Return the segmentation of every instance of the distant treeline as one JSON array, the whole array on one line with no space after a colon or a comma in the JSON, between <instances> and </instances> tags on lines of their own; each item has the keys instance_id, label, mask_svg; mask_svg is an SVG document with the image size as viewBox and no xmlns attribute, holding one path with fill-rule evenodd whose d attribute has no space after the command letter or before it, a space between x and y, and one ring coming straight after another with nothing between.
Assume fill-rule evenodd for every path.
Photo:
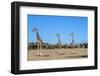
<instances>
[{"instance_id":1,"label":"distant treeline","mask_svg":"<svg viewBox=\"0 0 100 76\"><path fill-rule=\"evenodd\" d=\"M88 43L81 43L79 44L73 44L75 45L71 44L64 44L60 45L60 47L66 49L64 48L88 48ZM55 49L59 48L59 44L52 44L46 43L42 43L42 49ZM28 50L33 49L37 49L38 47L37 48L37 43L31 42L32 43L28 43ZM73 46L74 46L75 47L73 47Z\"/></svg>"}]
</instances>

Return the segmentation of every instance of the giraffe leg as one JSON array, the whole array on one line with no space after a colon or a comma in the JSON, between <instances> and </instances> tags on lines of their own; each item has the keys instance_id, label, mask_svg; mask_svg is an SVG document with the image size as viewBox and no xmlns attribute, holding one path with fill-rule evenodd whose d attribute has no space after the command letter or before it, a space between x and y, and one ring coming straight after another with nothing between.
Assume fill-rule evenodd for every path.
<instances>
[{"instance_id":1,"label":"giraffe leg","mask_svg":"<svg viewBox=\"0 0 100 76\"><path fill-rule=\"evenodd\" d=\"M62 53L61 49L61 45L59 45L59 50L58 54L60 55L64 55L64 53Z\"/></svg>"},{"instance_id":2,"label":"giraffe leg","mask_svg":"<svg viewBox=\"0 0 100 76\"><path fill-rule=\"evenodd\" d=\"M38 50L37 56L41 56L40 51L40 44L39 43L37 44Z\"/></svg>"},{"instance_id":3,"label":"giraffe leg","mask_svg":"<svg viewBox=\"0 0 100 76\"><path fill-rule=\"evenodd\" d=\"M39 56L42 56L42 46L40 42L39 47Z\"/></svg>"},{"instance_id":4,"label":"giraffe leg","mask_svg":"<svg viewBox=\"0 0 100 76\"><path fill-rule=\"evenodd\" d=\"M42 47L40 42L40 56L42 56Z\"/></svg>"},{"instance_id":5,"label":"giraffe leg","mask_svg":"<svg viewBox=\"0 0 100 76\"><path fill-rule=\"evenodd\" d=\"M37 44L37 47L38 51L37 56L39 56L39 44Z\"/></svg>"}]
</instances>

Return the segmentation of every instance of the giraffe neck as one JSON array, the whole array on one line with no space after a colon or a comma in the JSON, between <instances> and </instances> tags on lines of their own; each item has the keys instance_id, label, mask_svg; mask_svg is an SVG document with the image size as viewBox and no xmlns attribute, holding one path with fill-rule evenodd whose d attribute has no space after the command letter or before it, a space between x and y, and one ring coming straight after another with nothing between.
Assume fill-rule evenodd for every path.
<instances>
[{"instance_id":1,"label":"giraffe neck","mask_svg":"<svg viewBox=\"0 0 100 76\"><path fill-rule=\"evenodd\" d=\"M42 42L42 40L39 35L38 30L36 33L37 38L37 42Z\"/></svg>"}]
</instances>

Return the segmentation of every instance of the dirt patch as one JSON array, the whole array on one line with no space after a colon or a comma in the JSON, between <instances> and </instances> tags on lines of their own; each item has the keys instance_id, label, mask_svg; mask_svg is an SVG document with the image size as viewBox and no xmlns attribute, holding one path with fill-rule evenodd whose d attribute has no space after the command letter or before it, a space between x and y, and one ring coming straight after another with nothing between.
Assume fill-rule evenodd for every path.
<instances>
[{"instance_id":1,"label":"dirt patch","mask_svg":"<svg viewBox=\"0 0 100 76\"><path fill-rule=\"evenodd\" d=\"M49 49L49 50L44 49L40 51L38 50L29 50L27 54L27 59L28 61L41 60L50 60L63 59L69 59L82 58L87 58L88 57L88 53L87 48L72 48L74 49L70 48L72 49L60 49L62 50L56 49L51 49L53 50Z\"/></svg>"}]
</instances>

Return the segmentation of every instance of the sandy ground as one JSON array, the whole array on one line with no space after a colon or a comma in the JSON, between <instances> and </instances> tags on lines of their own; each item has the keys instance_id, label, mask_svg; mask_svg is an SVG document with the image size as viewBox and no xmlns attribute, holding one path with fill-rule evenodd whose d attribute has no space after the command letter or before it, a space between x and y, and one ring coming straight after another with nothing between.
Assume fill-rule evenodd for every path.
<instances>
[{"instance_id":1,"label":"sandy ground","mask_svg":"<svg viewBox=\"0 0 100 76\"><path fill-rule=\"evenodd\" d=\"M28 61L39 60L49 60L62 59L69 59L73 58L71 59L76 58L87 58L88 57L88 53L87 48L72 48L74 49L70 48L72 49L64 49L58 50L60 49L55 49L51 50L53 49L49 50L44 49L40 51L38 50L29 50L27 54L28 57L27 58ZM40 54L42 55L39 55Z\"/></svg>"}]
</instances>

